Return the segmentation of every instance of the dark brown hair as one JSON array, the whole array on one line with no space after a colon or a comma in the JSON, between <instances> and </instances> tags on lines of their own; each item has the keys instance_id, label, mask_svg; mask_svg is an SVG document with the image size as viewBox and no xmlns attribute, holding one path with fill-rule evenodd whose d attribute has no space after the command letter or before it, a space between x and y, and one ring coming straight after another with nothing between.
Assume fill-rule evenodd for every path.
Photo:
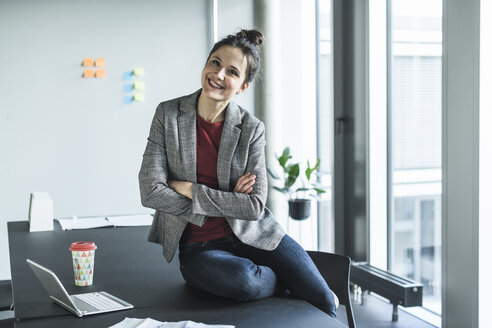
<instances>
[{"instance_id":1,"label":"dark brown hair","mask_svg":"<svg viewBox=\"0 0 492 328\"><path fill-rule=\"evenodd\" d=\"M210 52L207 61L209 60L211 55L220 48L224 46L230 46L241 49L247 59L247 68L246 77L244 83L248 83L252 82L260 66L260 58L257 47L262 43L264 38L262 33L256 30L245 30L243 29L234 35L229 35L216 43Z\"/></svg>"}]
</instances>

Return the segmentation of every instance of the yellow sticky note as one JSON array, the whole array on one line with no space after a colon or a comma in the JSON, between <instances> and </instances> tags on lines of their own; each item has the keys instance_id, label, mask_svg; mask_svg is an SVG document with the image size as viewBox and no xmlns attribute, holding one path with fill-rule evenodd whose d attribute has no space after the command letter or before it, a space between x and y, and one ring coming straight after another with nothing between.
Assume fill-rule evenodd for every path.
<instances>
[{"instance_id":1,"label":"yellow sticky note","mask_svg":"<svg viewBox=\"0 0 492 328\"><path fill-rule=\"evenodd\" d=\"M95 73L95 77L98 78L104 78L106 75L106 71L103 69L97 69Z\"/></svg>"},{"instance_id":2,"label":"yellow sticky note","mask_svg":"<svg viewBox=\"0 0 492 328\"><path fill-rule=\"evenodd\" d=\"M94 70L90 69L85 69L84 72L83 77L86 78L91 78L95 76L95 74Z\"/></svg>"},{"instance_id":3,"label":"yellow sticky note","mask_svg":"<svg viewBox=\"0 0 492 328\"><path fill-rule=\"evenodd\" d=\"M145 70L142 68L135 68L133 72L133 75L138 76L143 76L145 74Z\"/></svg>"},{"instance_id":4,"label":"yellow sticky note","mask_svg":"<svg viewBox=\"0 0 492 328\"><path fill-rule=\"evenodd\" d=\"M93 62L94 64L93 58L85 58L84 57L82 66L86 67L91 66L93 66Z\"/></svg>"},{"instance_id":5,"label":"yellow sticky note","mask_svg":"<svg viewBox=\"0 0 492 328\"><path fill-rule=\"evenodd\" d=\"M95 58L95 66L100 67L106 66L105 65L105 58Z\"/></svg>"},{"instance_id":6,"label":"yellow sticky note","mask_svg":"<svg viewBox=\"0 0 492 328\"><path fill-rule=\"evenodd\" d=\"M144 81L135 81L134 85L134 89L137 90L143 90L145 89L145 85Z\"/></svg>"},{"instance_id":7,"label":"yellow sticky note","mask_svg":"<svg viewBox=\"0 0 492 328\"><path fill-rule=\"evenodd\" d=\"M144 101L145 99L145 95L142 93L135 93L134 96L134 101Z\"/></svg>"}]
</instances>

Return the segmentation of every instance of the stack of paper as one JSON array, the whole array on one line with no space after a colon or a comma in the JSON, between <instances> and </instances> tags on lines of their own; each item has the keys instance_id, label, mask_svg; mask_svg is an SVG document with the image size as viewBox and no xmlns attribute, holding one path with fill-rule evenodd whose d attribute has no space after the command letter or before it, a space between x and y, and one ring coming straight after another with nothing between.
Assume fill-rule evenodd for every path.
<instances>
[{"instance_id":1,"label":"stack of paper","mask_svg":"<svg viewBox=\"0 0 492 328\"><path fill-rule=\"evenodd\" d=\"M110 226L114 225L108 221L105 217L97 217L77 218L75 215L73 218L55 219L58 220L63 230L86 229L96 228Z\"/></svg>"},{"instance_id":2,"label":"stack of paper","mask_svg":"<svg viewBox=\"0 0 492 328\"><path fill-rule=\"evenodd\" d=\"M159 321L149 318L144 319L132 318L125 318L124 320L108 328L235 328L235 326L229 325L210 325L201 323L197 323L192 321L168 322L163 322Z\"/></svg>"},{"instance_id":3,"label":"stack of paper","mask_svg":"<svg viewBox=\"0 0 492 328\"><path fill-rule=\"evenodd\" d=\"M112 223L115 227L122 226L137 226L150 225L152 224L153 216L150 214L142 214L138 215L128 215L112 216L108 216L106 217L108 221Z\"/></svg>"},{"instance_id":4,"label":"stack of paper","mask_svg":"<svg viewBox=\"0 0 492 328\"><path fill-rule=\"evenodd\" d=\"M128 226L144 226L152 224L153 216L150 214L139 214L137 215L128 215L100 217L80 217L74 216L71 218L60 218L56 219L60 223L62 230L88 229L104 227L111 226L115 227Z\"/></svg>"}]
</instances>

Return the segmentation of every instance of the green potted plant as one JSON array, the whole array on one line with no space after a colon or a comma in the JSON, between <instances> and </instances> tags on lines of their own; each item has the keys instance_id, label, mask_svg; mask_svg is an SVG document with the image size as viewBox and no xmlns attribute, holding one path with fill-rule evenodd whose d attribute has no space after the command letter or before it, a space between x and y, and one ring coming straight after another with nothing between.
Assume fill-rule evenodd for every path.
<instances>
[{"instance_id":1,"label":"green potted plant","mask_svg":"<svg viewBox=\"0 0 492 328\"><path fill-rule=\"evenodd\" d=\"M304 172L305 174L305 178L301 178L300 173L300 167L299 163L289 163L289 161L292 157L290 153L290 148L286 147L283 151L281 156L276 156L279 165L283 171L283 175L278 175L270 168L267 169L270 176L274 179L279 181L282 183L282 187L274 186L273 188L287 196L289 205L289 216L296 220L304 220L310 216L311 202L311 197L317 198L326 191L316 183L311 182L320 164L320 159L318 158L315 166L311 167L308 159L307 163L307 167Z\"/></svg>"}]
</instances>

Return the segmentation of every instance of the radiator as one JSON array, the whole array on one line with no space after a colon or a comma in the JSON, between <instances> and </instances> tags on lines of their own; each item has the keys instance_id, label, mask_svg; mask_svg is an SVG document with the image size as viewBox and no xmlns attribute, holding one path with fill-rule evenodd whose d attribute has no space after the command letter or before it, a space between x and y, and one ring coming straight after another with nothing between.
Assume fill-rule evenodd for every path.
<instances>
[{"instance_id":1,"label":"radiator","mask_svg":"<svg viewBox=\"0 0 492 328\"><path fill-rule=\"evenodd\" d=\"M398 305L405 307L418 306L422 306L423 288L422 284L407 278L401 277L384 270L379 269L366 263L353 263L351 269L351 283L360 287L364 291L369 291L379 295L389 300L393 305L393 314L392 321L398 321Z\"/></svg>"}]
</instances>

